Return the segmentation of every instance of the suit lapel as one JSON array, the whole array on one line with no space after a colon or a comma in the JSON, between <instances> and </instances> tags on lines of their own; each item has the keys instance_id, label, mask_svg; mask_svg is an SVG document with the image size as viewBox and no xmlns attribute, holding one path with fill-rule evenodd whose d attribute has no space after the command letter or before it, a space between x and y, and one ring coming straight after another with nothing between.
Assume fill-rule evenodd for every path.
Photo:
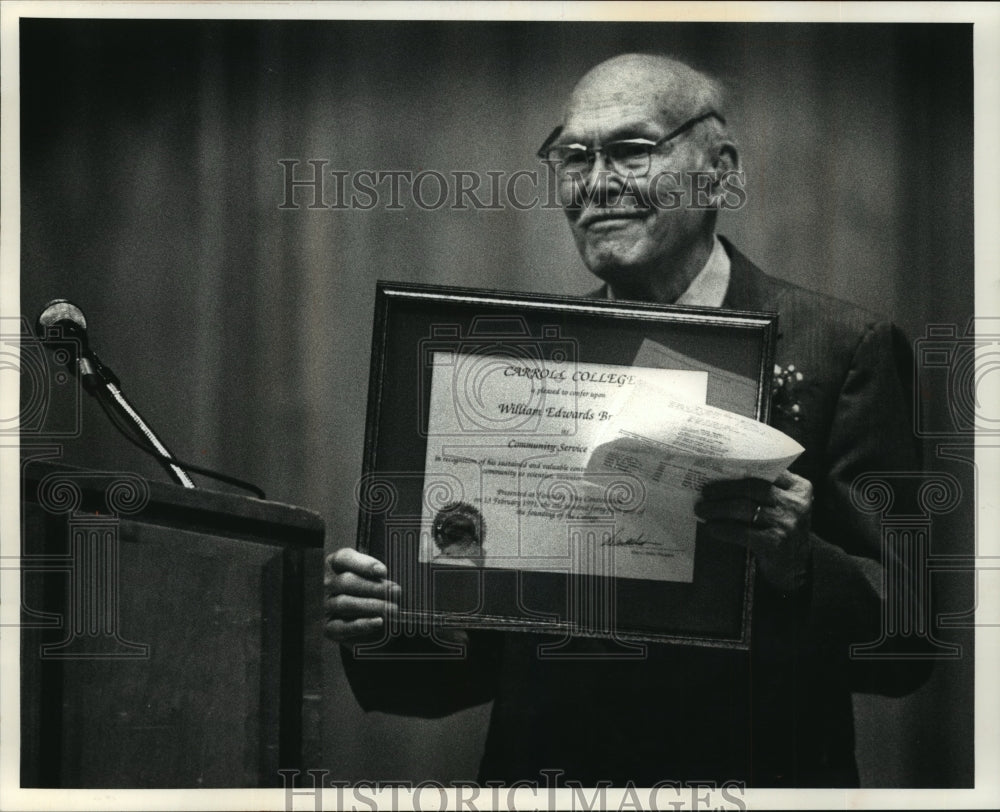
<instances>
[{"instance_id":1,"label":"suit lapel","mask_svg":"<svg viewBox=\"0 0 1000 812\"><path fill-rule=\"evenodd\" d=\"M731 266L729 285L722 306L724 308L742 310L777 310L773 292L765 274L739 251L724 236L719 238L730 258Z\"/></svg>"}]
</instances>

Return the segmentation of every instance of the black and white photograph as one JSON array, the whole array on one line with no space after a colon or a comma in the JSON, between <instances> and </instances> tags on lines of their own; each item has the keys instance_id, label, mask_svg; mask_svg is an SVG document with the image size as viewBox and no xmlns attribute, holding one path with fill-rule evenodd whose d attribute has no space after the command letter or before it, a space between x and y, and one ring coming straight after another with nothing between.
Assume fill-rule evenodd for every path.
<instances>
[{"instance_id":1,"label":"black and white photograph","mask_svg":"<svg viewBox=\"0 0 1000 812\"><path fill-rule=\"evenodd\" d=\"M1000 470L1000 163L998 156L1000 4L599 4L3 3L2 16L2 277L0 281L1 809L704 809L997 806L1000 613L995 489Z\"/></svg>"}]
</instances>

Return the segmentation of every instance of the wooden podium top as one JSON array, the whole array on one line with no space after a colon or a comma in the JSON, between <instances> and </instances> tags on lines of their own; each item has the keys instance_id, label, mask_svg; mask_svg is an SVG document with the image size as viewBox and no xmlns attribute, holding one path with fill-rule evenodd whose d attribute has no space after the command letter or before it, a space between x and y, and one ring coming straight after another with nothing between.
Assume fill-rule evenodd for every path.
<instances>
[{"instance_id":1,"label":"wooden podium top","mask_svg":"<svg viewBox=\"0 0 1000 812\"><path fill-rule=\"evenodd\" d=\"M322 548L325 528L323 519L317 513L295 506L242 495L197 488L189 489L173 483L153 481L139 475L125 472L91 470L48 460L24 460L22 464L22 501L35 503L52 513L77 511L113 515L142 522L237 538L251 539L304 548Z\"/></svg>"}]
</instances>

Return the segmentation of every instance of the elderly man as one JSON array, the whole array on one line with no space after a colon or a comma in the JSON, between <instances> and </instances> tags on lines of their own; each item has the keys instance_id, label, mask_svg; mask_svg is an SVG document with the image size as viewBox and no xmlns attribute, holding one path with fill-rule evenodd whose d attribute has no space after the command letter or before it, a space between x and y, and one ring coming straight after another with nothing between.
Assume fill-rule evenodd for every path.
<instances>
[{"instance_id":1,"label":"elderly man","mask_svg":"<svg viewBox=\"0 0 1000 812\"><path fill-rule=\"evenodd\" d=\"M465 662L362 663L344 646L345 664L357 696L365 708L424 715L441 714L491 699L495 700L480 776L481 780L539 780L544 769L589 785L713 779L759 786L849 786L858 783L853 747L852 689L901 694L919 684L926 671L902 661L852 660L848 647L880 638L882 567L878 525L851 507L850 483L864 472L914 470L919 462L908 420L908 348L896 329L861 310L767 276L715 232L717 208L677 196L696 187L717 204L725 198L724 180L740 168L738 150L728 133L721 90L712 79L673 59L626 54L599 64L583 77L571 95L563 121L539 152L555 169L569 223L585 265L606 284L597 295L624 299L780 312L777 364L797 384L794 401L773 410L773 423L806 447L792 469L773 484L752 480L706 485L697 512L711 538L750 547L758 563L750 653L679 646L651 646L644 661L538 659L540 636L472 632ZM377 635L399 592L381 563L346 547L328 558L327 634L344 643ZM605 650L603 640L580 639L577 647L591 654Z\"/></svg>"}]
</instances>

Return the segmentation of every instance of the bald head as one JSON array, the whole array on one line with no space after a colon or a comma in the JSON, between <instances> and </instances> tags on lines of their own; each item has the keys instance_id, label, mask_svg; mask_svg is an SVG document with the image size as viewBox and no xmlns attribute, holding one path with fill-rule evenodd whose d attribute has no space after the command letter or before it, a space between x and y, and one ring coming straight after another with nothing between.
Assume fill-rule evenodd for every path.
<instances>
[{"instance_id":1,"label":"bald head","mask_svg":"<svg viewBox=\"0 0 1000 812\"><path fill-rule=\"evenodd\" d=\"M677 60L665 56L648 54L624 54L609 59L595 66L582 77L571 94L565 113L564 123L570 123L572 117L577 111L614 110L618 116L628 115L628 111L641 106L645 115L653 110L667 128L671 128L710 109L724 117L722 92L717 82L704 74Z\"/></svg>"}]
</instances>

